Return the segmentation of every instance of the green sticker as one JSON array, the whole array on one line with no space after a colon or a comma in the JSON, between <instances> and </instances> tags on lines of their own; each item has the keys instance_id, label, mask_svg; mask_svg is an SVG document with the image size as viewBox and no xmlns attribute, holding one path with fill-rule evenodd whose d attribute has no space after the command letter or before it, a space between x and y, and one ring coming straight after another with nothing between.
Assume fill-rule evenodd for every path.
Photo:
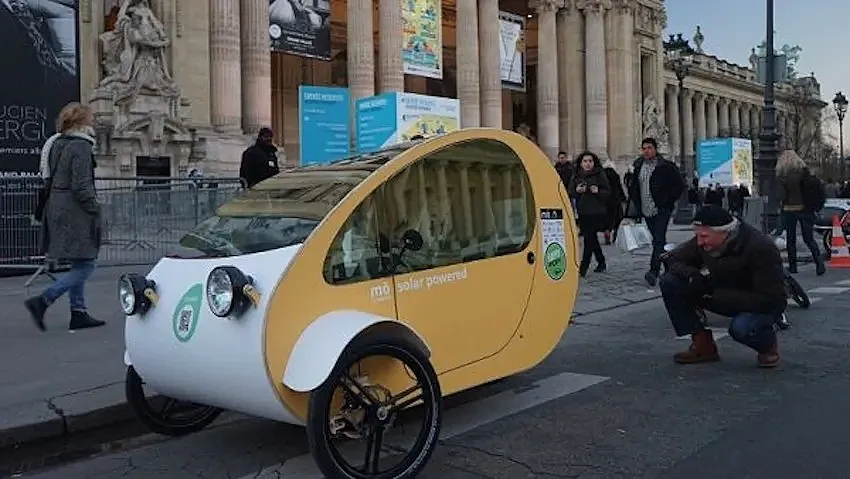
<instances>
[{"instance_id":1,"label":"green sticker","mask_svg":"<svg viewBox=\"0 0 850 479\"><path fill-rule=\"evenodd\" d=\"M550 243L547 247L544 253L544 265L547 275L554 280L560 280L564 275L566 271L566 256L563 247L558 243Z\"/></svg>"},{"instance_id":2,"label":"green sticker","mask_svg":"<svg viewBox=\"0 0 850 479\"><path fill-rule=\"evenodd\" d=\"M203 287L201 283L197 283L186 291L178 303L174 311L173 318L173 332L178 341L183 342L188 342L193 336L197 327L203 294Z\"/></svg>"}]
</instances>

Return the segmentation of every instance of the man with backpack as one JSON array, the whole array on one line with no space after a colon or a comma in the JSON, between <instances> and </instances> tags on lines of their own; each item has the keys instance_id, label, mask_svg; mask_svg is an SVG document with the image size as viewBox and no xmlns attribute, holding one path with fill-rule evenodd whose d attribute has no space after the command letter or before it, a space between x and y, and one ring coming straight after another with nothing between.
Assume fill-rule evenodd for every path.
<instances>
[{"instance_id":1,"label":"man with backpack","mask_svg":"<svg viewBox=\"0 0 850 479\"><path fill-rule=\"evenodd\" d=\"M820 276L825 273L824 257L821 253L813 234L816 214L823 208L826 200L826 192L823 183L814 175L810 172L805 163L793 150L786 150L780 155L776 168L779 185L778 192L778 198L782 205L781 216L783 228L786 233L788 268L791 273L797 273L796 239L797 231L797 224L799 223L803 240L811 252L813 260L816 266L816 274Z\"/></svg>"}]
</instances>

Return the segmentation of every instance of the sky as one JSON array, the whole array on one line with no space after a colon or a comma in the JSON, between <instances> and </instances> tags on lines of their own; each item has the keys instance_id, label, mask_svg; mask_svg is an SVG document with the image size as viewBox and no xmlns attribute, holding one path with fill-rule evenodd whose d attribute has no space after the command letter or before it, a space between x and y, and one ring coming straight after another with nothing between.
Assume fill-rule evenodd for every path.
<instances>
[{"instance_id":1,"label":"sky","mask_svg":"<svg viewBox=\"0 0 850 479\"><path fill-rule=\"evenodd\" d=\"M850 63L844 54L846 22L850 15L850 0L813 0L809 2L798 0L775 0L775 46L778 50L783 44L798 45L802 48L797 68L800 76L806 76L813 72L821 85L821 95L823 100L830 102L837 91L843 90L846 94L850 94ZM668 24L665 34L680 33L690 41L698 24L704 36L703 48L706 53L748 67L750 50L764 39L766 29L765 0L666 0Z\"/></svg>"}]
</instances>

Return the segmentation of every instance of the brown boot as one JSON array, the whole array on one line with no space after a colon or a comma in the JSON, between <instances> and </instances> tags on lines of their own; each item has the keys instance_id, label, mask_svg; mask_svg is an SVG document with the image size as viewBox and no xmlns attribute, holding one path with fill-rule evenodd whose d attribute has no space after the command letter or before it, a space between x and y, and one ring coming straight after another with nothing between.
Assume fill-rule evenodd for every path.
<instances>
[{"instance_id":1,"label":"brown boot","mask_svg":"<svg viewBox=\"0 0 850 479\"><path fill-rule=\"evenodd\" d=\"M703 330L692 335L692 341L688 350L674 354L674 362L681 364L692 364L718 361L720 359L715 341L711 330Z\"/></svg>"},{"instance_id":2,"label":"brown boot","mask_svg":"<svg viewBox=\"0 0 850 479\"><path fill-rule=\"evenodd\" d=\"M765 352L758 354L758 366L764 368L772 368L777 366L780 358L778 351L778 340L775 340L773 345Z\"/></svg>"}]
</instances>

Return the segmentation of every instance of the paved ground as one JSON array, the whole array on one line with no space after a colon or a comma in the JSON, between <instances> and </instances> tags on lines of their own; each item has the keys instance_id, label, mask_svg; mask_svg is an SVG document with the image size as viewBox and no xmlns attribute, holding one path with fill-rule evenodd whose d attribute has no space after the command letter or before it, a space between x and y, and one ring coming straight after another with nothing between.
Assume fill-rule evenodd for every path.
<instances>
[{"instance_id":1,"label":"paved ground","mask_svg":"<svg viewBox=\"0 0 850 479\"><path fill-rule=\"evenodd\" d=\"M630 478L634 477L693 478L767 477L786 478L847 478L848 419L845 398L850 392L850 374L846 366L850 328L843 323L850 300L850 270L834 270L818 279L808 266L797 276L814 298L812 309L790 311L795 326L779 335L783 362L778 370L766 371L754 367L754 353L725 337L719 340L723 362L708 365L678 366L669 356L688 343L673 337L659 300L649 300L577 317L557 349L544 363L530 371L449 400L442 440L423 477L427 479L518 478ZM282 478L304 479L318 477L306 448L303 430L261 420L231 414L203 432L177 440L147 435L107 447L121 447L63 466L26 475L41 478L148 478L158 474L171 478ZM725 324L719 319L715 324L721 332Z\"/></svg>"}]
</instances>

